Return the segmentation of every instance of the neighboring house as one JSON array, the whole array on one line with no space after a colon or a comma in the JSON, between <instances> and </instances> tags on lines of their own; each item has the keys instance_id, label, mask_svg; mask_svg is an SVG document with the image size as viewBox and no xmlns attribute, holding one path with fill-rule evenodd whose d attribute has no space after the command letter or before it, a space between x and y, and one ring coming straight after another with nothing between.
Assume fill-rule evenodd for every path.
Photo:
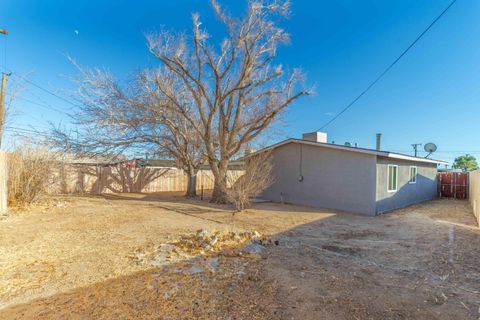
<instances>
[{"instance_id":1,"label":"neighboring house","mask_svg":"<svg viewBox=\"0 0 480 320\"><path fill-rule=\"evenodd\" d=\"M304 140L289 139L253 153L252 155L271 149L274 166L275 182L261 194L262 198L277 202L282 202L334 209L368 215L376 215L413 204L437 198L438 194L437 183L437 166L447 162L377 150L353 147L327 143L326 134L318 132L304 135Z\"/></svg>"},{"instance_id":2,"label":"neighboring house","mask_svg":"<svg viewBox=\"0 0 480 320\"><path fill-rule=\"evenodd\" d=\"M77 165L96 166L111 166L128 161L125 156L116 154L112 154L80 155L73 153L63 153L59 159L65 163Z\"/></svg>"},{"instance_id":3,"label":"neighboring house","mask_svg":"<svg viewBox=\"0 0 480 320\"><path fill-rule=\"evenodd\" d=\"M161 159L157 160L153 159L145 160L140 161L140 159L138 159L138 164L141 164L141 167L164 168L175 168L179 167L175 160L171 160ZM230 170L244 170L244 165L242 161L236 160L231 160L228 166L229 171ZM200 170L210 170L210 167L208 163L204 163L199 169Z\"/></svg>"}]
</instances>

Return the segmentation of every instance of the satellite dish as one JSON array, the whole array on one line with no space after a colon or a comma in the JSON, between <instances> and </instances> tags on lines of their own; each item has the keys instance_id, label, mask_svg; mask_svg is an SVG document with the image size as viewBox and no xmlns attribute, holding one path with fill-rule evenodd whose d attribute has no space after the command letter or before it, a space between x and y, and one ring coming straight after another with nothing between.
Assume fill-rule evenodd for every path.
<instances>
[{"instance_id":1,"label":"satellite dish","mask_svg":"<svg viewBox=\"0 0 480 320\"><path fill-rule=\"evenodd\" d=\"M425 157L427 157L431 154L437 150L437 146L433 143L426 143L424 146L424 150L429 154Z\"/></svg>"},{"instance_id":2,"label":"satellite dish","mask_svg":"<svg viewBox=\"0 0 480 320\"><path fill-rule=\"evenodd\" d=\"M424 145L424 150L429 153L432 153L436 151L437 150L437 146L433 143L428 143Z\"/></svg>"}]
</instances>

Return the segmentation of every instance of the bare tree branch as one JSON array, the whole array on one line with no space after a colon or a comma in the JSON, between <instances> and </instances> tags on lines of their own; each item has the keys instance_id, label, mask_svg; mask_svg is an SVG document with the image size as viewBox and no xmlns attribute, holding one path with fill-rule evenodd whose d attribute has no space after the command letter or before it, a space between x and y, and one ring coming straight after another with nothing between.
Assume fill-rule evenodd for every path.
<instances>
[{"instance_id":1,"label":"bare tree branch","mask_svg":"<svg viewBox=\"0 0 480 320\"><path fill-rule=\"evenodd\" d=\"M182 81L177 80L171 72L145 71L137 74L136 78L123 85L116 80L107 71L95 69L86 69L79 67L80 75L76 80L78 87L78 94L82 103L80 109L72 116L74 125L81 129L76 132L68 132L57 127L52 132L56 145L67 151L83 154L108 153L122 153L129 150L138 149L176 160L178 166L186 172L189 178L188 196L194 196L196 191L195 178L198 170L205 162L205 153L200 134L198 111L192 110L193 97Z\"/></svg>"},{"instance_id":2,"label":"bare tree branch","mask_svg":"<svg viewBox=\"0 0 480 320\"><path fill-rule=\"evenodd\" d=\"M199 14L192 14L192 39L165 31L147 37L149 49L159 60L167 71L176 77L176 80L182 83L192 97L192 105L188 112L184 110L179 111L201 136L207 158L215 178L214 200L222 200L221 184L225 181L229 162L243 147L251 142L268 129L274 121L278 120L283 111L296 100L308 92L298 88L303 79L299 71L295 70L291 73L285 72L281 65L274 65L278 47L289 42L289 34L276 24L277 17L286 17L290 11L290 5L288 1L249 0L246 14L241 18L234 18L214 0L211 5L217 17L227 30L228 35L221 43L218 49L209 43L209 35L202 25ZM195 122L188 113L193 109L201 121ZM178 103L172 100L172 106L178 109Z\"/></svg>"}]
</instances>

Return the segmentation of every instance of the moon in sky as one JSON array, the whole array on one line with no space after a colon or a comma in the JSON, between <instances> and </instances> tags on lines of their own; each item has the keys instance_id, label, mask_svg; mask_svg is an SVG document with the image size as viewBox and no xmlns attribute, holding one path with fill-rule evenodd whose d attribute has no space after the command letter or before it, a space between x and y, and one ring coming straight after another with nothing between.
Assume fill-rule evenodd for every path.
<instances>
[{"instance_id":1,"label":"moon in sky","mask_svg":"<svg viewBox=\"0 0 480 320\"><path fill-rule=\"evenodd\" d=\"M77 35L79 35L79 31L78 30L74 30L74 33Z\"/></svg>"}]
</instances>

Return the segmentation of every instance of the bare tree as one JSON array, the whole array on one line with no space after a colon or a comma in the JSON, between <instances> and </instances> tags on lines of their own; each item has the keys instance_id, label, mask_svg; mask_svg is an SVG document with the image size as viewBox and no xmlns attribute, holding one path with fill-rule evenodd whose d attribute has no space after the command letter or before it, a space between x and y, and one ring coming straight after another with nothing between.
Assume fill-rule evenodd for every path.
<instances>
[{"instance_id":1,"label":"bare tree","mask_svg":"<svg viewBox=\"0 0 480 320\"><path fill-rule=\"evenodd\" d=\"M181 82L192 98L193 103L187 108L181 104L174 103L170 104L177 112L183 116L198 136L202 138L209 163L215 179L212 201L223 202L225 194L222 186L226 181L229 161L238 154L242 147L251 142L267 129L291 103L308 92L297 89L302 77L299 71L285 72L281 65L274 64L278 47L289 41L289 35L274 22L278 16L286 16L289 12L289 1L248 1L247 12L243 18L232 17L214 0L212 5L216 15L225 27L228 35L221 43L218 50L208 42L209 36L203 27L198 14L193 14L193 23L192 38L166 31L147 36L150 50L162 63L165 68ZM164 91L162 83L158 83L159 91ZM191 106L196 110L191 114Z\"/></svg>"},{"instance_id":2,"label":"bare tree","mask_svg":"<svg viewBox=\"0 0 480 320\"><path fill-rule=\"evenodd\" d=\"M146 71L139 73L135 79L126 84L122 85L107 72L98 69L92 70L80 68L81 76L77 79L81 104L73 117L73 124L82 129L70 134L58 127L52 132L57 146L69 151L82 154L89 153L120 153L132 150L148 151L175 159L178 166L184 170L188 177L187 196L196 196L196 175L201 165L205 163L204 150L202 142L192 129L190 123L169 104L174 102L181 105L182 110L189 110L190 98L188 91L183 89L183 84L174 80L168 72L162 73L158 72ZM158 90L157 82L162 82L162 91ZM191 118L195 118L192 111Z\"/></svg>"},{"instance_id":3,"label":"bare tree","mask_svg":"<svg viewBox=\"0 0 480 320\"><path fill-rule=\"evenodd\" d=\"M274 179L272 175L273 171L273 163L269 151L255 155L253 155L244 159L244 172L239 176L235 172L231 172L227 175L226 184L222 185L227 201L233 203L237 211L242 211L248 207L251 203L251 200L259 195L268 187L273 183Z\"/></svg>"}]
</instances>

